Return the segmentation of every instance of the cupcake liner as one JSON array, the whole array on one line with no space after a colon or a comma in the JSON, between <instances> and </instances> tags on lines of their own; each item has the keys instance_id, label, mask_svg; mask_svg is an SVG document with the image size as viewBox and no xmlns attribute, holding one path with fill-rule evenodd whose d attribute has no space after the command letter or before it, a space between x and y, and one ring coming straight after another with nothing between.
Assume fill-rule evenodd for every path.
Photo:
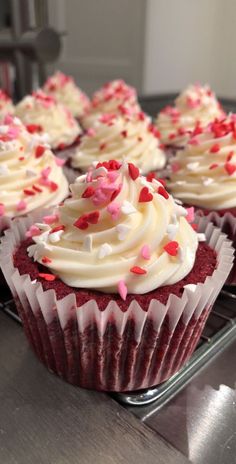
<instances>
[{"instance_id":1,"label":"cupcake liner","mask_svg":"<svg viewBox=\"0 0 236 464\"><path fill-rule=\"evenodd\" d=\"M197 208L196 212L196 216L204 216L208 222L212 222L216 226L220 228L222 232L226 234L231 241L235 251L236 249L236 217L229 212L227 212L222 216L215 211L209 212L206 216L203 210ZM234 260L234 263L226 282L227 285L236 285L236 260Z\"/></svg>"},{"instance_id":2,"label":"cupcake liner","mask_svg":"<svg viewBox=\"0 0 236 464\"><path fill-rule=\"evenodd\" d=\"M15 299L29 341L37 356L48 368L69 382L84 387L107 391L128 391L150 387L164 381L180 369L191 355L198 341L211 308L231 269L233 258L233 248L224 234L205 218L199 218L199 232L204 232L208 244L217 251L218 265L213 274L207 277L204 283L185 287L181 299L171 293L165 305L153 298L146 313L134 298L126 312L122 312L117 304L112 299L104 311L100 311L95 300L91 300L78 308L74 291L59 301L54 290L44 291L40 282L30 280L29 275L20 275L13 262L14 251L25 237L25 232L35 220L30 217L14 221L10 230L6 231L1 247L0 258L3 271Z\"/></svg>"}]
</instances>

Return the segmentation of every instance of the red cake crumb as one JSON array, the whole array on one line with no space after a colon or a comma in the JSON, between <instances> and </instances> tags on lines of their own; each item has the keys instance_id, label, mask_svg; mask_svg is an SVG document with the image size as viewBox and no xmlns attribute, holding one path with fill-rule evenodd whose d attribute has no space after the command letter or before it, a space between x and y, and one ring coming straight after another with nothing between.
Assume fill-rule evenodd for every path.
<instances>
[{"instance_id":1,"label":"red cake crumb","mask_svg":"<svg viewBox=\"0 0 236 464\"><path fill-rule=\"evenodd\" d=\"M207 276L212 275L217 265L217 259L216 252L210 248L207 244L203 242L199 243L194 266L190 273L180 281L172 285L167 285L142 295L130 294L127 295L126 301L123 301L118 294L108 294L93 290L87 289L82 289L70 287L58 279L52 282L47 281L39 277L39 273L49 273L48 268L34 261L28 257L27 251L27 247L33 243L30 238L21 243L14 256L14 265L18 268L20 275L29 274L32 280L36 279L41 282L44 290L55 289L58 299L61 299L73 292L75 293L78 307L81 306L90 300L95 299L101 312L105 310L111 299L115 301L124 313L134 299L138 302L144 311L147 311L150 303L152 299L158 299L161 303L166 304L170 293L174 294L181 297L184 285L203 283Z\"/></svg>"}]
</instances>

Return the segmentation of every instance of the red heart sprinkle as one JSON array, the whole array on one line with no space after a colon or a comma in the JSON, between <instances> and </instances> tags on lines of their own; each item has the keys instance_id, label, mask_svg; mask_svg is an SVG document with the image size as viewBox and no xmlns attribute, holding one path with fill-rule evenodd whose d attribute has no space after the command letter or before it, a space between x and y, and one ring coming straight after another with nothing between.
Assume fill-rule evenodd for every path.
<instances>
[{"instance_id":1,"label":"red heart sprinkle","mask_svg":"<svg viewBox=\"0 0 236 464\"><path fill-rule=\"evenodd\" d=\"M217 153L220 149L220 145L217 143L213 145L212 146L210 149L210 153Z\"/></svg>"},{"instance_id":2,"label":"red heart sprinkle","mask_svg":"<svg viewBox=\"0 0 236 464\"><path fill-rule=\"evenodd\" d=\"M82 216L75 221L73 225L78 228L78 229L83 230L87 229L89 225L86 219L85 220L86 215Z\"/></svg>"},{"instance_id":3,"label":"red heart sprinkle","mask_svg":"<svg viewBox=\"0 0 236 464\"><path fill-rule=\"evenodd\" d=\"M178 242L174 241L171 241L164 246L164 250L171 256L176 256L178 252L179 245Z\"/></svg>"},{"instance_id":4,"label":"red heart sprinkle","mask_svg":"<svg viewBox=\"0 0 236 464\"><path fill-rule=\"evenodd\" d=\"M48 264L52 262L52 260L46 256L43 256L42 258L42 262L43 264L47 264L48 262Z\"/></svg>"},{"instance_id":5,"label":"red heart sprinkle","mask_svg":"<svg viewBox=\"0 0 236 464\"><path fill-rule=\"evenodd\" d=\"M226 162L224 166L225 168L225 169L229 175L232 175L236 170L236 165L228 162Z\"/></svg>"},{"instance_id":6,"label":"red heart sprinkle","mask_svg":"<svg viewBox=\"0 0 236 464\"><path fill-rule=\"evenodd\" d=\"M51 282L55 280L56 278L56 276L52 274L43 273L39 273L38 275L45 280Z\"/></svg>"},{"instance_id":7,"label":"red heart sprinkle","mask_svg":"<svg viewBox=\"0 0 236 464\"><path fill-rule=\"evenodd\" d=\"M35 157L38 158L42 156L46 149L46 147L41 145L38 145L35 150Z\"/></svg>"},{"instance_id":8,"label":"red heart sprinkle","mask_svg":"<svg viewBox=\"0 0 236 464\"><path fill-rule=\"evenodd\" d=\"M219 165L216 163L214 163L210 165L209 169L211 170L217 168Z\"/></svg>"},{"instance_id":9,"label":"red heart sprinkle","mask_svg":"<svg viewBox=\"0 0 236 464\"><path fill-rule=\"evenodd\" d=\"M32 187L36 192L41 193L43 190L39 187L37 185L33 185Z\"/></svg>"},{"instance_id":10,"label":"red heart sprinkle","mask_svg":"<svg viewBox=\"0 0 236 464\"><path fill-rule=\"evenodd\" d=\"M144 269L138 266L135 266L131 268L130 271L131 272L138 275L143 275L147 273L148 272Z\"/></svg>"},{"instance_id":11,"label":"red heart sprinkle","mask_svg":"<svg viewBox=\"0 0 236 464\"><path fill-rule=\"evenodd\" d=\"M95 192L95 189L93 187L89 186L89 188L88 186L84 192L83 191L82 198L89 198L93 196Z\"/></svg>"},{"instance_id":12,"label":"red heart sprinkle","mask_svg":"<svg viewBox=\"0 0 236 464\"><path fill-rule=\"evenodd\" d=\"M129 174L131 178L131 179L135 181L138 178L139 174L139 170L134 164L130 163L128 163L128 166Z\"/></svg>"},{"instance_id":13,"label":"red heart sprinkle","mask_svg":"<svg viewBox=\"0 0 236 464\"><path fill-rule=\"evenodd\" d=\"M148 182L152 182L152 180L156 178L156 173L154 172L150 172L150 173L146 175L146 178Z\"/></svg>"},{"instance_id":14,"label":"red heart sprinkle","mask_svg":"<svg viewBox=\"0 0 236 464\"><path fill-rule=\"evenodd\" d=\"M54 192L55 191L58 189L58 184L52 181L50 181L50 190Z\"/></svg>"},{"instance_id":15,"label":"red heart sprinkle","mask_svg":"<svg viewBox=\"0 0 236 464\"><path fill-rule=\"evenodd\" d=\"M159 186L157 190L157 192L161 195L166 199L170 198L169 197L169 194L168 193L163 186Z\"/></svg>"},{"instance_id":16,"label":"red heart sprinkle","mask_svg":"<svg viewBox=\"0 0 236 464\"><path fill-rule=\"evenodd\" d=\"M55 226L55 227L51 229L50 234L54 233L55 232L59 232L57 231L63 230L63 231L65 230L65 226L63 225L57 225L59 226Z\"/></svg>"},{"instance_id":17,"label":"red heart sprinkle","mask_svg":"<svg viewBox=\"0 0 236 464\"><path fill-rule=\"evenodd\" d=\"M148 202L152 201L153 197L153 196L149 191L147 187L143 187L140 192L139 199L138 201L141 202Z\"/></svg>"},{"instance_id":18,"label":"red heart sprinkle","mask_svg":"<svg viewBox=\"0 0 236 464\"><path fill-rule=\"evenodd\" d=\"M96 224L98 223L100 214L99 211L95 211L90 213L87 215L87 222L91 224Z\"/></svg>"},{"instance_id":19,"label":"red heart sprinkle","mask_svg":"<svg viewBox=\"0 0 236 464\"><path fill-rule=\"evenodd\" d=\"M31 196L35 195L35 192L32 190L25 188L23 191L25 195Z\"/></svg>"},{"instance_id":20,"label":"red heart sprinkle","mask_svg":"<svg viewBox=\"0 0 236 464\"><path fill-rule=\"evenodd\" d=\"M165 180L161 178L157 178L157 181L161 183L163 186L164 188L166 184L166 181Z\"/></svg>"},{"instance_id":21,"label":"red heart sprinkle","mask_svg":"<svg viewBox=\"0 0 236 464\"><path fill-rule=\"evenodd\" d=\"M37 132L41 132L43 129L41 125L33 124L28 124L30 125L26 125L26 128L28 132L33 134L33 133Z\"/></svg>"},{"instance_id":22,"label":"red heart sprinkle","mask_svg":"<svg viewBox=\"0 0 236 464\"><path fill-rule=\"evenodd\" d=\"M227 160L226 158L227 162L231 161L232 158L234 154L234 153L233 149L232 152L231 150L227 156Z\"/></svg>"}]
</instances>

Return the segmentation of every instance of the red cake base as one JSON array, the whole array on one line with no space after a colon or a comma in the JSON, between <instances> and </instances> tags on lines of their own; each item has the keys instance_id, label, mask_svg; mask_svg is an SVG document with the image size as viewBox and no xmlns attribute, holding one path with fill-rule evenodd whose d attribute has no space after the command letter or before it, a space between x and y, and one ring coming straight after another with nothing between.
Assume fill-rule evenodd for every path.
<instances>
[{"instance_id":1,"label":"red cake base","mask_svg":"<svg viewBox=\"0 0 236 464\"><path fill-rule=\"evenodd\" d=\"M23 307L18 299L17 306L24 325L26 334L35 352L41 361L51 370L70 383L84 387L98 390L115 391L135 390L153 386L166 380L181 368L191 355L198 341L211 307L204 308L199 317L194 316L186 323L181 315L175 328L171 331L169 317L167 313L157 333L151 316L147 318L142 333L141 339L137 340L136 334L137 322L132 316L127 320L122 337L117 328L116 321L111 317L108 321L103 335L101 336L97 322L93 319L82 331L78 325L74 309L71 309L71 317L62 330L56 310L53 320L47 325L40 309L34 313L31 308L29 303L25 302ZM205 243L199 243L195 264L188 276L178 283L170 286L165 286L145 295L128 295L125 303L118 295L108 294L82 289L72 289L58 279L53 282L48 282L39 278L37 273L49 270L34 262L28 257L26 249L31 240L26 240L17 250L14 259L15 265L21 274L29 273L31 279L38 279L42 284L44 290L54 289L59 300L71 293L75 293L78 307L90 300L96 300L100 311L104 311L109 301L115 300L122 311L126 311L133 299L139 303L143 310L147 311L151 300L156 299L165 304L171 292L181 297L184 285L204 282L207 276L212 274L216 266L216 253Z\"/></svg>"}]
</instances>

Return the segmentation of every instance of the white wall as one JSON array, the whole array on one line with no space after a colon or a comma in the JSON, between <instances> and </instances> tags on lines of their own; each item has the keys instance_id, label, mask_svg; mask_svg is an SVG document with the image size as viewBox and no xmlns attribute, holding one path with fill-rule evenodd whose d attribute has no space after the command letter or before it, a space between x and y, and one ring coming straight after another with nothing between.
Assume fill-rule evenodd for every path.
<instances>
[{"instance_id":1,"label":"white wall","mask_svg":"<svg viewBox=\"0 0 236 464\"><path fill-rule=\"evenodd\" d=\"M236 10L236 0L148 0L147 3L144 68L143 93L150 94L159 92L163 93L173 91L177 91L189 83L196 82L209 83L218 95L236 97L236 91Z\"/></svg>"}]
</instances>

